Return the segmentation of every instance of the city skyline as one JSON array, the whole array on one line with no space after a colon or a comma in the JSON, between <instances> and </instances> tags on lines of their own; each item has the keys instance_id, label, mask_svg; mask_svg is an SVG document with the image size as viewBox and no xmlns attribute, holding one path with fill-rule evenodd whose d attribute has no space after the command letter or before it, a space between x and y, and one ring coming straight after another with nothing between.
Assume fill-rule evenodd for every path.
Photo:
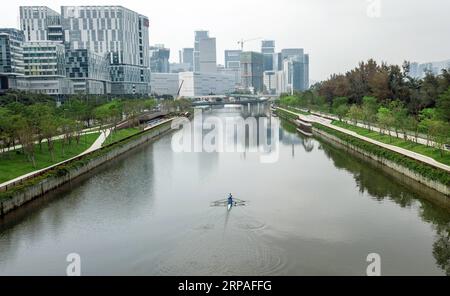
<instances>
[{"instance_id":1,"label":"city skyline","mask_svg":"<svg viewBox=\"0 0 450 296\"><path fill-rule=\"evenodd\" d=\"M224 51L240 48L236 41L243 39L260 38L276 41L277 51L283 48L303 48L311 54L310 77L313 81L323 80L333 73L341 73L351 69L359 62L370 58L391 63L400 64L405 60L413 62L426 62L446 60L450 51L450 42L445 38L450 33L450 29L445 18L445 13L450 7L450 3L434 0L429 3L422 3L418 1L380 1L380 11L370 12L370 1L349 0L338 3L329 3L329 1L298 1L286 0L276 5L251 1L239 2L232 0L219 9L214 4L203 1L188 3L177 1L169 1L147 5L139 1L130 0L124 5L120 1L110 0L99 0L95 2L80 0L75 5L121 5L148 16L150 20L150 45L163 43L174 53L183 48L193 46L194 30L206 30L217 39L217 64L224 64ZM0 27L18 27L18 13L20 5L38 5L47 6L57 11L61 5L74 5L71 1L26 0L3 4L7 12L3 18ZM261 41L257 40L245 44L245 50L260 51ZM246 19L246 15L251 12L254 17L262 20L260 24L253 22L254 18ZM170 62L178 62L178 54L172 54ZM251 10L257 4L258 10ZM240 9L236 10L235 5L239 5Z\"/></svg>"}]
</instances>

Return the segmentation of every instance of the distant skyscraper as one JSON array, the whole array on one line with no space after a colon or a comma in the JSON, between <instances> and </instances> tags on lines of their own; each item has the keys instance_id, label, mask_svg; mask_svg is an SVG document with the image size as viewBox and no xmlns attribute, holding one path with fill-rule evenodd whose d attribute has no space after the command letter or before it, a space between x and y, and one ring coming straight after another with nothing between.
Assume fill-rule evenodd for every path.
<instances>
[{"instance_id":1,"label":"distant skyscraper","mask_svg":"<svg viewBox=\"0 0 450 296\"><path fill-rule=\"evenodd\" d=\"M196 31L195 34L194 60L194 71L197 72L212 73L217 72L216 45L216 38L209 38L209 33L206 31Z\"/></svg>"},{"instance_id":2,"label":"distant skyscraper","mask_svg":"<svg viewBox=\"0 0 450 296\"><path fill-rule=\"evenodd\" d=\"M180 53L180 64L190 64L189 71L193 71L194 65L194 48L183 48L181 52Z\"/></svg>"},{"instance_id":3,"label":"distant skyscraper","mask_svg":"<svg viewBox=\"0 0 450 296\"><path fill-rule=\"evenodd\" d=\"M309 89L310 85L309 80L309 54L305 54L304 57L303 61L304 65L304 90L305 90Z\"/></svg>"},{"instance_id":4,"label":"distant skyscraper","mask_svg":"<svg viewBox=\"0 0 450 296\"><path fill-rule=\"evenodd\" d=\"M411 63L410 65L410 69L409 76L416 78L424 78L427 72L429 72L435 75L437 75L441 74L443 69L450 70L450 60L443 60L445 61L436 62L432 62L420 64L416 62Z\"/></svg>"},{"instance_id":5,"label":"distant skyscraper","mask_svg":"<svg viewBox=\"0 0 450 296\"><path fill-rule=\"evenodd\" d=\"M158 44L158 45L150 47L150 68L152 73L169 73L170 71L170 65L169 61L170 55L170 49L166 48L162 44Z\"/></svg>"},{"instance_id":6,"label":"distant skyscraper","mask_svg":"<svg viewBox=\"0 0 450 296\"><path fill-rule=\"evenodd\" d=\"M22 31L15 29L0 29L0 74L10 76L24 75L23 47L24 35Z\"/></svg>"},{"instance_id":7,"label":"distant skyscraper","mask_svg":"<svg viewBox=\"0 0 450 296\"><path fill-rule=\"evenodd\" d=\"M200 70L200 40L202 39L209 38L209 32L207 31L195 31L194 51L194 69L192 69L196 72L199 72Z\"/></svg>"},{"instance_id":8,"label":"distant skyscraper","mask_svg":"<svg viewBox=\"0 0 450 296\"><path fill-rule=\"evenodd\" d=\"M303 56L304 54L304 50L301 48L292 48L290 49L282 49L281 54L281 60L283 60L287 58L299 56Z\"/></svg>"},{"instance_id":9,"label":"distant skyscraper","mask_svg":"<svg viewBox=\"0 0 450 296\"><path fill-rule=\"evenodd\" d=\"M271 95L276 94L277 82L276 77L277 79L276 71L265 71L264 74L264 90L266 93Z\"/></svg>"},{"instance_id":10,"label":"distant skyscraper","mask_svg":"<svg viewBox=\"0 0 450 296\"><path fill-rule=\"evenodd\" d=\"M225 50L225 68L239 68L240 70L240 60L242 51L240 50Z\"/></svg>"},{"instance_id":11,"label":"distant skyscraper","mask_svg":"<svg viewBox=\"0 0 450 296\"><path fill-rule=\"evenodd\" d=\"M239 88L241 84L241 71L240 62L242 50L225 50L224 55L225 65L223 69L219 69L219 72L228 74L230 75L234 75L236 88Z\"/></svg>"},{"instance_id":12,"label":"distant skyscraper","mask_svg":"<svg viewBox=\"0 0 450 296\"><path fill-rule=\"evenodd\" d=\"M200 66L199 71L205 73L212 73L217 72L216 48L216 39L214 38L208 38L206 39L201 39L199 42L200 53L199 60Z\"/></svg>"},{"instance_id":13,"label":"distant skyscraper","mask_svg":"<svg viewBox=\"0 0 450 296\"><path fill-rule=\"evenodd\" d=\"M149 22L148 18L121 6L62 6L61 11L61 21L64 32L64 39L73 50L80 49L87 49L101 55L108 55L112 85L110 90L114 94L150 94L149 39Z\"/></svg>"},{"instance_id":14,"label":"distant skyscraper","mask_svg":"<svg viewBox=\"0 0 450 296\"><path fill-rule=\"evenodd\" d=\"M261 46L261 52L264 56L264 71L272 71L273 69L273 55L275 52L275 41L271 40L263 40Z\"/></svg>"},{"instance_id":15,"label":"distant skyscraper","mask_svg":"<svg viewBox=\"0 0 450 296\"><path fill-rule=\"evenodd\" d=\"M63 30L62 30L60 14L53 10L45 6L20 6L20 26L24 33L26 41L56 41L63 42Z\"/></svg>"},{"instance_id":16,"label":"distant skyscraper","mask_svg":"<svg viewBox=\"0 0 450 296\"><path fill-rule=\"evenodd\" d=\"M274 53L273 56L273 67L274 71L281 71L283 67L282 53Z\"/></svg>"},{"instance_id":17,"label":"distant skyscraper","mask_svg":"<svg viewBox=\"0 0 450 296\"><path fill-rule=\"evenodd\" d=\"M284 79L287 88L284 92L303 91L309 88L309 55L303 55L301 56L294 56L287 58L283 60L283 65Z\"/></svg>"},{"instance_id":18,"label":"distant skyscraper","mask_svg":"<svg viewBox=\"0 0 450 296\"><path fill-rule=\"evenodd\" d=\"M256 93L263 91L263 62L264 58L263 54L255 52L242 52L241 57L241 75L242 87L247 89L252 90Z\"/></svg>"}]
</instances>

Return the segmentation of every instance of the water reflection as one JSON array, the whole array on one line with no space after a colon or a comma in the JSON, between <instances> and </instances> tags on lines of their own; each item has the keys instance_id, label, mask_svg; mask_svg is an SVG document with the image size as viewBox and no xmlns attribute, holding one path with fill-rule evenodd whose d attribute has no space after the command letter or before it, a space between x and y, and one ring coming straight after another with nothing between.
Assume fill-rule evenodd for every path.
<instances>
[{"instance_id":1,"label":"water reflection","mask_svg":"<svg viewBox=\"0 0 450 296\"><path fill-rule=\"evenodd\" d=\"M437 206L432 203L441 200L445 200L445 196L432 190L428 189L414 181L410 180L388 168L384 167L376 162L363 157L352 151L341 147L339 148L322 141L320 147L328 158L332 160L336 168L343 169L353 174L355 182L361 193L368 192L375 200L380 201L387 199L394 202L403 208L417 207L421 218L425 221L432 224L436 232L436 240L433 244L433 255L439 267L450 276L450 217L448 209ZM397 183L386 181L392 178L399 180ZM410 189L420 190L421 194ZM349 157L350 153L354 157Z\"/></svg>"},{"instance_id":2,"label":"water reflection","mask_svg":"<svg viewBox=\"0 0 450 296\"><path fill-rule=\"evenodd\" d=\"M133 151L54 193L28 205L0 221L0 274L64 274L66 266L65 256L74 250L82 255L84 275L325 275L364 275L367 254L374 250L381 253L383 274L449 274L449 212L435 203L436 194L409 180L372 162L320 140L299 135L294 126L281 122L279 158L275 163L261 164L259 154L246 151L235 153L175 153L171 148L171 137L167 136ZM267 108L238 107L207 111L206 115L241 118L240 113L266 115ZM210 208L211 201L225 198L230 191L238 198L251 201L249 206L235 208L228 213L225 208Z\"/></svg>"}]
</instances>

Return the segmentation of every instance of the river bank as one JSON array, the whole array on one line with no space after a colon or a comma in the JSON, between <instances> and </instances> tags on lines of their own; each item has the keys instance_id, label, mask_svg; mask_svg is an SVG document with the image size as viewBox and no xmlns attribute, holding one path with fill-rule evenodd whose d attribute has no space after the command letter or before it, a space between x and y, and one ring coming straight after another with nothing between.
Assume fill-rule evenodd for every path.
<instances>
[{"instance_id":1,"label":"river bank","mask_svg":"<svg viewBox=\"0 0 450 296\"><path fill-rule=\"evenodd\" d=\"M450 178L449 173L441 169L432 166L428 164L376 145L374 144L352 136L326 126L318 122L313 122L313 134L322 138L328 139L345 146L366 156L398 172L422 184L447 196L446 199L450 196ZM278 109L277 111L279 116L295 124L297 117L293 114ZM447 199L444 203L448 203Z\"/></svg>"},{"instance_id":2,"label":"river bank","mask_svg":"<svg viewBox=\"0 0 450 296\"><path fill-rule=\"evenodd\" d=\"M171 123L173 119L169 119L154 127L103 147L97 150L68 161L44 171L35 176L0 193L0 216L3 216L26 203L73 180L97 167L142 144L153 140L171 130Z\"/></svg>"}]
</instances>

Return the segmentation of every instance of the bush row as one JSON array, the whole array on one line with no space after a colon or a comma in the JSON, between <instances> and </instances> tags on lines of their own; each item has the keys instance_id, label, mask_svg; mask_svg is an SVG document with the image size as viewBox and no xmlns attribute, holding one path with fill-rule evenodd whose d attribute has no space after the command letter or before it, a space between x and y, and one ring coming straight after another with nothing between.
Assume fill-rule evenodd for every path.
<instances>
[{"instance_id":1,"label":"bush row","mask_svg":"<svg viewBox=\"0 0 450 296\"><path fill-rule=\"evenodd\" d=\"M450 183L450 174L446 171L413 159L403 155L354 137L340 132L317 123L313 123L313 127L322 130L327 133L337 137L349 144L364 150L376 156L384 158L407 168L431 180L439 182L449 187Z\"/></svg>"}]
</instances>

